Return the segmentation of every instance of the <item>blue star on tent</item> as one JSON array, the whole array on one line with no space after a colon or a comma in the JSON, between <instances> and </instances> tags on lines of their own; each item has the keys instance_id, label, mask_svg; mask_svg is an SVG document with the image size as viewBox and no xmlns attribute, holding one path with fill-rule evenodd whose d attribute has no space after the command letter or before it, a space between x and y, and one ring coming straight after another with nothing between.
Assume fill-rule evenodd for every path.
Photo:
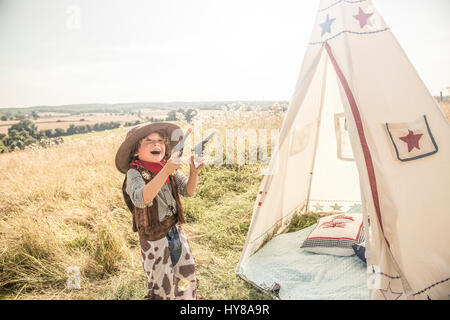
<instances>
[{"instance_id":1,"label":"blue star on tent","mask_svg":"<svg viewBox=\"0 0 450 320\"><path fill-rule=\"evenodd\" d=\"M330 207L335 211L340 211L342 210L342 206L341 206L336 203L332 206Z\"/></svg>"},{"instance_id":2,"label":"blue star on tent","mask_svg":"<svg viewBox=\"0 0 450 320\"><path fill-rule=\"evenodd\" d=\"M320 26L322 29L322 31L321 36L323 36L326 32L331 33L331 25L336 19L334 18L330 19L328 14L327 13L326 19L322 24L321 22Z\"/></svg>"},{"instance_id":3,"label":"blue star on tent","mask_svg":"<svg viewBox=\"0 0 450 320\"><path fill-rule=\"evenodd\" d=\"M390 282L388 283L388 287L386 290L380 289L378 290L380 290L382 294L386 301L387 300L398 300L403 293L401 292L396 292L392 291L391 287L390 286Z\"/></svg>"},{"instance_id":4,"label":"blue star on tent","mask_svg":"<svg viewBox=\"0 0 450 320\"><path fill-rule=\"evenodd\" d=\"M319 211L323 210L323 206L322 206L318 203L316 203L313 207L317 210L315 211Z\"/></svg>"}]
</instances>

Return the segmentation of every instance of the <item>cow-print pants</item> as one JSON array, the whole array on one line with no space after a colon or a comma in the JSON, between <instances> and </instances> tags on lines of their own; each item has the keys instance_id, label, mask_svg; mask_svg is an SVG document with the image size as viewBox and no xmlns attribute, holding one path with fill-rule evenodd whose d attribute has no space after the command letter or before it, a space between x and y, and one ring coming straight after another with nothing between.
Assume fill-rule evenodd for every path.
<instances>
[{"instance_id":1,"label":"cow-print pants","mask_svg":"<svg viewBox=\"0 0 450 320\"><path fill-rule=\"evenodd\" d=\"M198 284L195 273L195 261L191 252L188 241L180 225L176 225L181 245L181 254L175 265L173 265L167 237L154 241L146 240L144 236L140 236L140 242L143 261L143 266L148 278L148 290L147 299L156 300L192 300L196 299L196 293Z\"/></svg>"}]
</instances>

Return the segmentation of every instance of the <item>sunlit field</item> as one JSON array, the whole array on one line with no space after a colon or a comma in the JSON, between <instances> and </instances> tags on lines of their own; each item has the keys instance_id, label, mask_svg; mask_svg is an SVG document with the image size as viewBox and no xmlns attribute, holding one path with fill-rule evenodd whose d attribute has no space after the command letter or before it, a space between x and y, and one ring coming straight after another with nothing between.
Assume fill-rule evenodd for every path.
<instances>
[{"instance_id":1,"label":"sunlit field","mask_svg":"<svg viewBox=\"0 0 450 320\"><path fill-rule=\"evenodd\" d=\"M115 153L129 128L120 128L114 130L64 137L65 143L42 149L18 151L0 155L0 192L2 196L0 200L0 294L3 299L142 299L146 293L146 277L141 264L141 257L137 234L132 232L131 215L123 200L121 188L124 177L114 166ZM270 297L259 292L235 275L235 271L249 226L254 202L261 178L260 171L264 164L258 162L253 164L208 164L201 173L196 197L182 200L187 220L184 229L188 236L196 262L200 293L207 299L265 299ZM268 111L236 111L224 110L215 118L208 114L199 114L196 120L201 121L203 130L214 127L219 136L228 129L279 129L284 113L276 108ZM81 274L81 290L71 290L67 289L68 270L72 266L79 266ZM184 122L178 122L183 129L197 126ZM189 167L186 161L183 171L188 174ZM190 150L185 148L185 158L189 156Z\"/></svg>"},{"instance_id":2,"label":"sunlit field","mask_svg":"<svg viewBox=\"0 0 450 320\"><path fill-rule=\"evenodd\" d=\"M118 172L114 164L115 153L130 128L119 129L64 137L64 143L45 148L23 150L0 155L0 268L0 298L5 299L143 299L146 293L146 277L142 268L138 235L132 232L131 215L123 200L121 189L124 175ZM181 121L176 122L185 130L189 127L194 129L193 137L200 128L205 133L214 130L218 133L207 149L207 166L202 170L196 196L182 200L187 220L184 229L188 236L196 262L200 293L207 299L270 299L271 297L259 291L236 276L235 272L249 227L254 202L261 179L261 170L267 163L250 163L248 141L245 145L245 159L239 163L217 163L218 159L226 160L226 151L216 154L218 144L233 146L239 151L236 140L227 141L227 132L256 132L259 140L263 134L267 142L267 157L271 154L272 134L280 129L285 112L275 105L266 111L255 109L251 111L225 109L214 113L200 113L191 124ZM81 273L81 290L71 290L67 288L68 267L78 266ZM318 215L311 214L294 218L290 232L315 223ZM183 172L189 174L187 161L192 144L185 148ZM442 103L441 108L450 120L450 104Z\"/></svg>"}]
</instances>

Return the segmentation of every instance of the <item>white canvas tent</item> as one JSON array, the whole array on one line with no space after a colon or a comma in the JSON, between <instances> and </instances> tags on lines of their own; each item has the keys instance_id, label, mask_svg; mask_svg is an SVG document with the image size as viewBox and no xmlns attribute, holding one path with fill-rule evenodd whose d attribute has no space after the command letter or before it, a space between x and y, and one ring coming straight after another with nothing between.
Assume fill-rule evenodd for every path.
<instances>
[{"instance_id":1,"label":"white canvas tent","mask_svg":"<svg viewBox=\"0 0 450 320\"><path fill-rule=\"evenodd\" d=\"M281 129L278 144L258 193L248 234L237 271L241 277L252 282L249 276L252 272L248 262L269 240L285 231L294 214L309 211L346 211L361 202L366 234L366 246L368 295L372 299L448 299L450 291L450 201L450 126L439 106L427 89L387 25L370 1L321 0L296 87Z\"/></svg>"}]
</instances>

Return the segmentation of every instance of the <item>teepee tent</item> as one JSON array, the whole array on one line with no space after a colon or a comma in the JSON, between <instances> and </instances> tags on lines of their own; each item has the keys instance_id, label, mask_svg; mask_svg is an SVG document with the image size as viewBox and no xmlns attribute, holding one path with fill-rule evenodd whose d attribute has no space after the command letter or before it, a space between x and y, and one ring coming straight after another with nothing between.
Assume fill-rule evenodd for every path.
<instances>
[{"instance_id":1,"label":"teepee tent","mask_svg":"<svg viewBox=\"0 0 450 320\"><path fill-rule=\"evenodd\" d=\"M276 281L266 278L270 268L290 268L293 263L278 262L279 266L270 266L266 257L253 258L276 238L283 239L287 227L295 214L319 211L349 212L359 207L364 218L367 266L364 266L364 285L369 299L447 299L450 292L450 231L450 204L448 198L450 187L450 126L441 110L371 1L321 0L296 87L281 129L278 144L259 189L247 238L237 270L238 275L261 288L270 289ZM316 298L345 298L345 296L326 296L328 283L309 289L303 281L303 289L292 280L304 277L300 272L309 266L306 260L304 267L286 273L283 279L277 279L282 289L318 291ZM280 240L270 248L272 257L289 246ZM326 268L326 264L319 263L315 269ZM291 295L286 298L305 297L301 295Z\"/></svg>"}]
</instances>

